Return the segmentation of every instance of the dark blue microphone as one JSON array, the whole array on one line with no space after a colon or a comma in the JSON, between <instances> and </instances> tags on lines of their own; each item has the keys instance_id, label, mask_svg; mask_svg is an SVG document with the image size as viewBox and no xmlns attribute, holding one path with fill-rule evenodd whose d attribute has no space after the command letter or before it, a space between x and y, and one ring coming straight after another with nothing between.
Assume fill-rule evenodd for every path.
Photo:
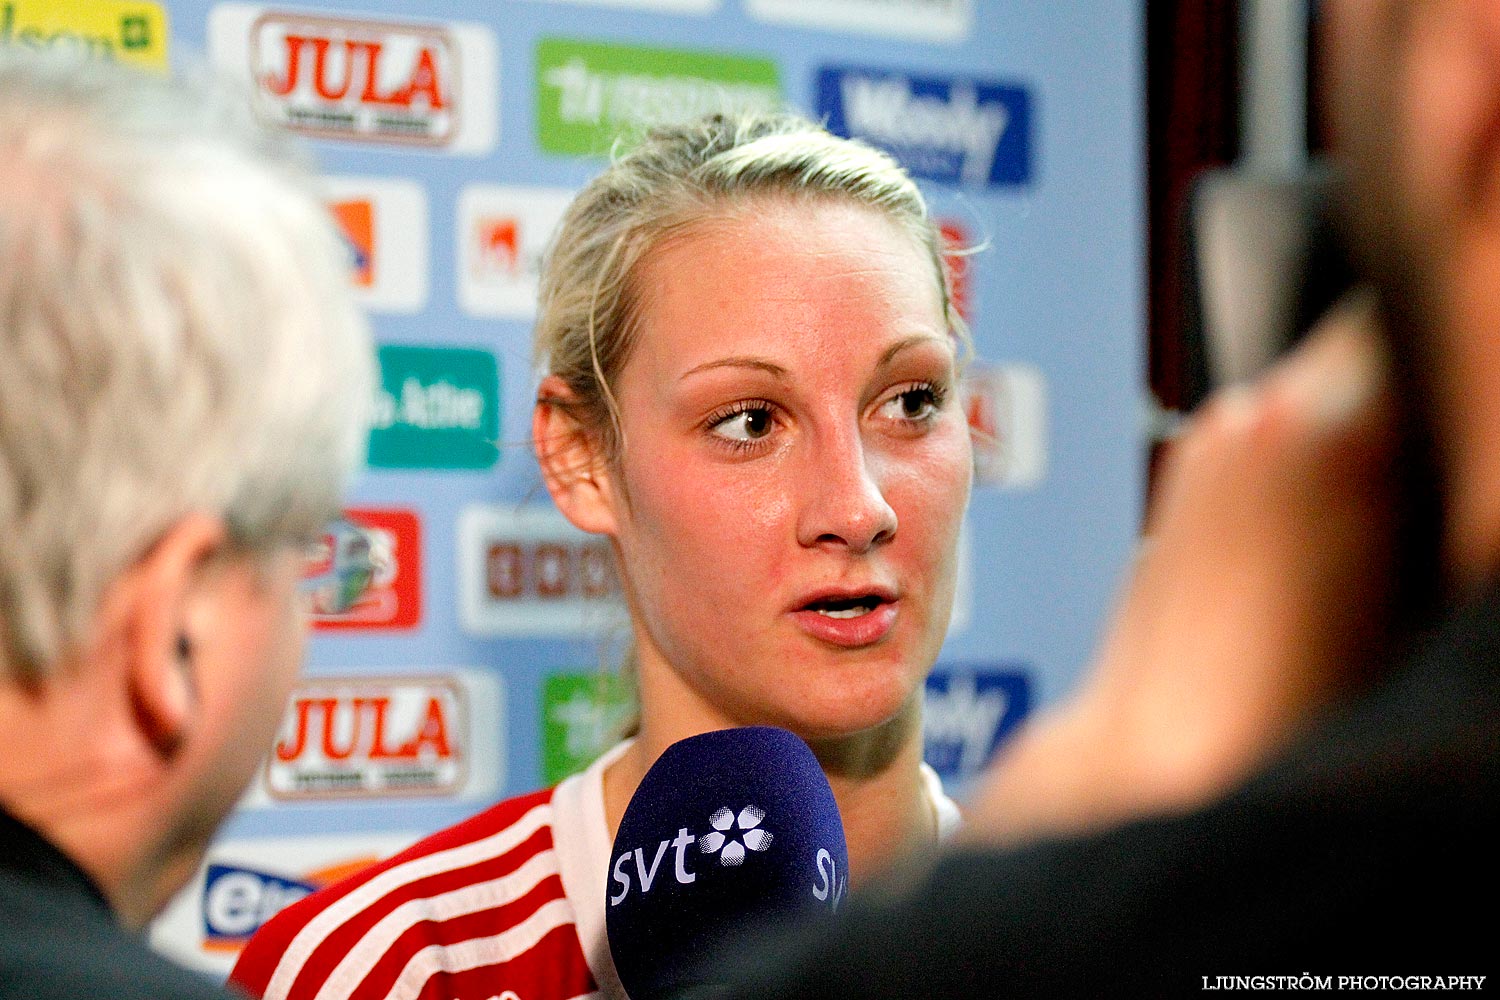
<instances>
[{"instance_id":1,"label":"dark blue microphone","mask_svg":"<svg viewBox=\"0 0 1500 1000\"><path fill-rule=\"evenodd\" d=\"M687 994L708 995L716 985L714 959L742 928L811 910L834 911L847 888L847 850L841 819L827 779L806 743L787 731L769 727L749 727L705 733L673 743L647 773L627 806L614 843L607 889L606 929L619 979L633 1000L653 1000Z\"/></svg>"}]
</instances>

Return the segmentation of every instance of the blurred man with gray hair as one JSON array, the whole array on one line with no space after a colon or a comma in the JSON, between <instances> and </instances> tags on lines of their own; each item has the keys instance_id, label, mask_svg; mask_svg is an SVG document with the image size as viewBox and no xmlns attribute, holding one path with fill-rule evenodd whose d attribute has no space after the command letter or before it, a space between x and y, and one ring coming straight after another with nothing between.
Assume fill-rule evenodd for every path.
<instances>
[{"instance_id":1,"label":"blurred man with gray hair","mask_svg":"<svg viewBox=\"0 0 1500 1000\"><path fill-rule=\"evenodd\" d=\"M0 52L0 730L6 738L0 790L0 997L222 997L217 987L149 952L135 934L184 885L269 744L300 663L305 625L298 590L303 549L338 512L342 491L362 458L372 371L368 330L346 293L346 259L301 161L254 123L247 109L197 87L96 64L46 61Z\"/></svg>"}]
</instances>

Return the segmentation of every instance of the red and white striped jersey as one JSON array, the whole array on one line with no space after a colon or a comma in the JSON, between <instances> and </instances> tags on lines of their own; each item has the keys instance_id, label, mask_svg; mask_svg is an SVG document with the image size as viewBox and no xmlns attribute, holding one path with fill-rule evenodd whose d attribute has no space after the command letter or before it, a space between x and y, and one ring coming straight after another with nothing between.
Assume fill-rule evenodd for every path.
<instances>
[{"instance_id":1,"label":"red and white striped jersey","mask_svg":"<svg viewBox=\"0 0 1500 1000\"><path fill-rule=\"evenodd\" d=\"M440 831L386 861L294 903L265 924L245 947L229 980L253 996L273 1000L610 1000L624 997L608 947L605 929L605 897L612 840L604 813L603 772L629 745L628 740L556 787L507 800L459 824ZM957 807L943 792L936 774L923 764L923 775L944 838L960 824Z\"/></svg>"},{"instance_id":2,"label":"red and white striped jersey","mask_svg":"<svg viewBox=\"0 0 1500 1000\"><path fill-rule=\"evenodd\" d=\"M553 788L513 798L427 838L386 861L291 905L263 926L244 949L229 979L234 985L266 1000L565 1000L622 996L604 934L604 898L611 845L603 809L602 772L625 748L622 744L584 772Z\"/></svg>"}]
</instances>

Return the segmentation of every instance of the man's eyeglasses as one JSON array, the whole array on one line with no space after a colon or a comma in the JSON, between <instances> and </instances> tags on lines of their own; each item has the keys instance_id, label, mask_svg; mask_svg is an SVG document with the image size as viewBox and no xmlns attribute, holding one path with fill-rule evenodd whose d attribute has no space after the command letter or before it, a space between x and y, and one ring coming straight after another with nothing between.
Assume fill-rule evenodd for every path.
<instances>
[{"instance_id":1,"label":"man's eyeglasses","mask_svg":"<svg viewBox=\"0 0 1500 1000\"><path fill-rule=\"evenodd\" d=\"M308 547L302 582L303 592L309 596L312 613L320 615L342 615L353 609L370 589L377 567L372 535L369 531L345 518L337 518L326 526L321 537Z\"/></svg>"}]
</instances>

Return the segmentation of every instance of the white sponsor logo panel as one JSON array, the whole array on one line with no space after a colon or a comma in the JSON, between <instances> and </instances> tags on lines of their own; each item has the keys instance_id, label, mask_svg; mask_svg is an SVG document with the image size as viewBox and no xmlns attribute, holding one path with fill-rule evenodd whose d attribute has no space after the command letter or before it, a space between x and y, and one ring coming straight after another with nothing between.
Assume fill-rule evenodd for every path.
<instances>
[{"instance_id":1,"label":"white sponsor logo panel","mask_svg":"<svg viewBox=\"0 0 1500 1000\"><path fill-rule=\"evenodd\" d=\"M208 24L208 49L217 68L249 85L261 118L317 138L404 146L458 154L480 155L494 149L499 134L498 47L492 30L480 24L400 21L371 17L363 18L242 3L221 3L211 11Z\"/></svg>"},{"instance_id":2,"label":"white sponsor logo panel","mask_svg":"<svg viewBox=\"0 0 1500 1000\"><path fill-rule=\"evenodd\" d=\"M554 508L507 505L471 505L460 514L458 533L461 621L466 631L476 635L569 635L594 634L625 621L625 613L619 601L612 554L606 540L577 530Z\"/></svg>"},{"instance_id":3,"label":"white sponsor logo panel","mask_svg":"<svg viewBox=\"0 0 1500 1000\"><path fill-rule=\"evenodd\" d=\"M458 200L458 225L459 303L466 312L478 316L526 320L534 319L542 258L575 192L565 188L471 185L461 191Z\"/></svg>"},{"instance_id":4,"label":"white sponsor logo panel","mask_svg":"<svg viewBox=\"0 0 1500 1000\"><path fill-rule=\"evenodd\" d=\"M320 178L325 198L350 255L351 287L358 302L370 311L409 314L420 312L427 304L429 292L429 214L425 190L411 179L336 175Z\"/></svg>"},{"instance_id":5,"label":"white sponsor logo panel","mask_svg":"<svg viewBox=\"0 0 1500 1000\"><path fill-rule=\"evenodd\" d=\"M973 435L977 484L1025 491L1036 487L1045 479L1048 463L1048 442L1047 393L1045 379L1039 369L1027 364L974 364L965 375L965 403Z\"/></svg>"},{"instance_id":6,"label":"white sponsor logo panel","mask_svg":"<svg viewBox=\"0 0 1500 1000\"><path fill-rule=\"evenodd\" d=\"M395 676L346 676L306 678L295 689L263 770L241 803L241 808L260 808L285 803L440 796L473 801L493 796L504 782L506 766L503 741L504 689L498 675L474 670L454 670L442 673Z\"/></svg>"}]
</instances>

